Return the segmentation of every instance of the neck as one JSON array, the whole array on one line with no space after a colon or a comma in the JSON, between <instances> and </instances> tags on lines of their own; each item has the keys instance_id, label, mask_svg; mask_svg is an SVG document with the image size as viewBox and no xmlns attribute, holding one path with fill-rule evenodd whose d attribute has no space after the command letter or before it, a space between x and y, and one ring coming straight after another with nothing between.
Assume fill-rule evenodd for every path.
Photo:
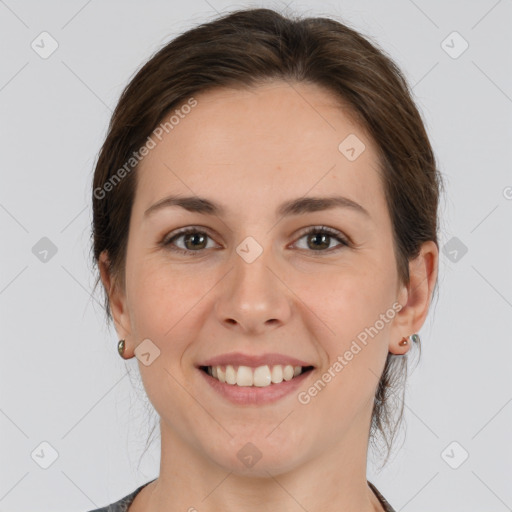
<instances>
[{"instance_id":1,"label":"neck","mask_svg":"<svg viewBox=\"0 0 512 512\"><path fill-rule=\"evenodd\" d=\"M146 511L159 512L179 510L194 512L214 512L220 510L227 512L260 512L264 510L279 510L283 512L297 512L321 510L327 512L368 512L383 511L382 506L367 484L366 469L368 438L360 434L362 425L355 422L352 429L348 432L334 445L324 445L322 453L304 454L287 467L281 463L278 467L265 466L263 457L254 467L260 466L258 472L244 474L218 465L200 449L185 442L183 438L161 420L162 456L160 466L160 476L138 494L128 512L141 512Z\"/></svg>"}]
</instances>

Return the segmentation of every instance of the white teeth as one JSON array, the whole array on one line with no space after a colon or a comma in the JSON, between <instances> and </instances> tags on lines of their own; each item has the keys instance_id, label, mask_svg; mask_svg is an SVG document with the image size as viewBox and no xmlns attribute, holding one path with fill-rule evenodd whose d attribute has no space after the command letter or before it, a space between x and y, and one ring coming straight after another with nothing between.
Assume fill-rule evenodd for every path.
<instances>
[{"instance_id":1,"label":"white teeth","mask_svg":"<svg viewBox=\"0 0 512 512\"><path fill-rule=\"evenodd\" d=\"M277 383L275 384L282 382L283 378L283 368L281 365L277 365L273 367L272 371L272 375L271 377L272 383Z\"/></svg>"},{"instance_id":2,"label":"white teeth","mask_svg":"<svg viewBox=\"0 0 512 512\"><path fill-rule=\"evenodd\" d=\"M239 386L252 386L253 384L253 374L252 370L248 367L244 366L239 366L238 369L236 380L236 384Z\"/></svg>"},{"instance_id":3,"label":"white teeth","mask_svg":"<svg viewBox=\"0 0 512 512\"><path fill-rule=\"evenodd\" d=\"M236 385L237 375L232 365L227 365L226 367L226 371L225 375L226 383L234 385L235 383Z\"/></svg>"},{"instance_id":4,"label":"white teeth","mask_svg":"<svg viewBox=\"0 0 512 512\"><path fill-rule=\"evenodd\" d=\"M291 380L293 378L294 374L294 367L290 365L286 365L284 368L283 373L283 379L287 381Z\"/></svg>"},{"instance_id":5,"label":"white teeth","mask_svg":"<svg viewBox=\"0 0 512 512\"><path fill-rule=\"evenodd\" d=\"M266 387L272 384L280 384L283 380L288 381L302 373L302 367L289 365L275 365L271 367L268 365L260 366L256 368L241 365L237 367L232 365L226 365L224 370L222 366L207 367L208 374L215 378L221 382L246 387L252 386L261 387Z\"/></svg>"},{"instance_id":6,"label":"white teeth","mask_svg":"<svg viewBox=\"0 0 512 512\"><path fill-rule=\"evenodd\" d=\"M265 387L271 384L271 375L270 370L268 365L258 367L254 370L253 377L253 385L259 387Z\"/></svg>"}]
</instances>

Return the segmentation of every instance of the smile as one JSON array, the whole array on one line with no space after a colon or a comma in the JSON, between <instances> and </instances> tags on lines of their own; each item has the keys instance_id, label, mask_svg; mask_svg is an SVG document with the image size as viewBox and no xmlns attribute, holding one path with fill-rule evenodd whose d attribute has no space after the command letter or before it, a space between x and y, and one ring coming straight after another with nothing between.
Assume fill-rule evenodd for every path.
<instances>
[{"instance_id":1,"label":"smile","mask_svg":"<svg viewBox=\"0 0 512 512\"><path fill-rule=\"evenodd\" d=\"M217 395L231 403L240 406L259 406L273 403L287 396L292 396L300 391L300 387L304 385L305 380L313 375L315 367L311 366L297 368L290 365L275 365L271 367L265 365L254 368L245 366L221 365L219 373L219 366L201 366L197 369L211 389ZM272 382L272 377L278 382ZM219 379L224 378L224 383Z\"/></svg>"},{"instance_id":2,"label":"smile","mask_svg":"<svg viewBox=\"0 0 512 512\"><path fill-rule=\"evenodd\" d=\"M248 366L238 365L218 365L216 366L203 366L201 369L220 382L235 386L248 387L252 386L257 387L265 387L280 383L284 381L289 381L305 372L313 369L313 366L306 367L287 365L264 365L253 368Z\"/></svg>"}]
</instances>

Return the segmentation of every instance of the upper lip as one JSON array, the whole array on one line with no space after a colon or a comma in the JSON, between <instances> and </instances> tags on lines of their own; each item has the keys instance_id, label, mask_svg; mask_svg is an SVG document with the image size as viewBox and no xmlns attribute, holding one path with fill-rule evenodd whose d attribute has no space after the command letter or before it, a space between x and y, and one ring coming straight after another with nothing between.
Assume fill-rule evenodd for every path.
<instances>
[{"instance_id":1,"label":"upper lip","mask_svg":"<svg viewBox=\"0 0 512 512\"><path fill-rule=\"evenodd\" d=\"M253 367L255 368L259 366L268 365L288 365L305 367L314 365L299 359L279 353L269 353L258 355L250 355L237 352L226 353L211 358L199 364L198 366L216 366L233 365Z\"/></svg>"}]
</instances>

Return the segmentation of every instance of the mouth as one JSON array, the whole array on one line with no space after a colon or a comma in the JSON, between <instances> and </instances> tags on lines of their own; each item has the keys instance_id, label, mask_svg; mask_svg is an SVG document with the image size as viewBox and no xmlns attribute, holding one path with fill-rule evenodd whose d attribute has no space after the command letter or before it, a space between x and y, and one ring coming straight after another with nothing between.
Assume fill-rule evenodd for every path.
<instances>
[{"instance_id":1,"label":"mouth","mask_svg":"<svg viewBox=\"0 0 512 512\"><path fill-rule=\"evenodd\" d=\"M291 381L312 371L315 366L296 366L275 364L277 365L262 365L257 367L253 367L240 365L229 365L199 366L199 369L220 383L236 387L256 387L261 388L278 386L284 381Z\"/></svg>"}]
</instances>

